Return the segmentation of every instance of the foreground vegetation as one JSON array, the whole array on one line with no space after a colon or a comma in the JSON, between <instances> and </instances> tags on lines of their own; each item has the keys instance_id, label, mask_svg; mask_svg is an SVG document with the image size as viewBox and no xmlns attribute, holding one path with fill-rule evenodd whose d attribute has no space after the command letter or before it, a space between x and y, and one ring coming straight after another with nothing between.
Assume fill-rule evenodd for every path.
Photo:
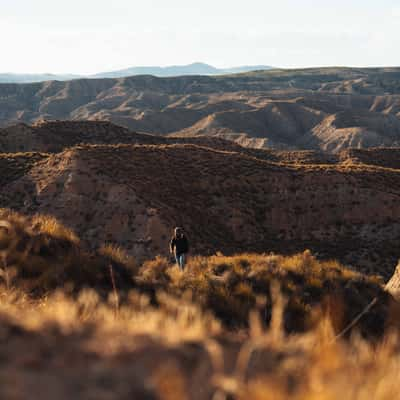
<instances>
[{"instance_id":1,"label":"foreground vegetation","mask_svg":"<svg viewBox=\"0 0 400 400\"><path fill-rule=\"evenodd\" d=\"M2 288L0 296L1 342L0 397L6 399L71 399L226 399L230 398L241 399L398 399L397 379L400 371L399 337L391 330L378 344L370 344L355 333L350 340L336 340L334 330L328 318L322 318L309 333L286 335L282 325L283 298L276 291L271 325L266 330L257 312L251 313L249 330L237 332L227 331L219 321L187 299L175 299L160 293L158 307L151 306L149 298L136 292L131 292L125 304L117 308L113 294L104 302L94 290L84 290L74 299L60 291L39 300L33 300L17 290Z\"/></svg>"},{"instance_id":2,"label":"foreground vegetation","mask_svg":"<svg viewBox=\"0 0 400 400\"><path fill-rule=\"evenodd\" d=\"M308 251L288 257L272 254L245 254L229 257L220 254L210 257L191 257L184 274L166 259L159 257L140 266L120 249L109 245L95 251L85 250L72 232L50 217L38 216L27 218L4 209L0 214L0 245L1 269L0 300L0 398L9 399L175 399L338 399L398 399L396 380L400 372L399 308L384 290L379 277L368 277L348 269L334 261L319 261ZM345 335L341 333L374 298L377 304Z\"/></svg>"}]
</instances>

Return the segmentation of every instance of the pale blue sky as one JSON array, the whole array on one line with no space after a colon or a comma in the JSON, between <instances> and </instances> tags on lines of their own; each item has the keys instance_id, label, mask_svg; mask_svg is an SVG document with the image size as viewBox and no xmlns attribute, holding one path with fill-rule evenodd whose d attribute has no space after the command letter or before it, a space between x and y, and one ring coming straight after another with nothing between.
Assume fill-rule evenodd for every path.
<instances>
[{"instance_id":1,"label":"pale blue sky","mask_svg":"<svg viewBox=\"0 0 400 400\"><path fill-rule=\"evenodd\" d=\"M91 73L141 65L161 65L182 64L201 61L220 67L239 65L262 64L286 67L299 67L337 65L360 66L389 66L400 65L400 0L337 0L333 1L293 0L248 0L244 1L226 0L142 0L0 0L0 37L1 53L0 72L16 72Z\"/></svg>"}]
</instances>

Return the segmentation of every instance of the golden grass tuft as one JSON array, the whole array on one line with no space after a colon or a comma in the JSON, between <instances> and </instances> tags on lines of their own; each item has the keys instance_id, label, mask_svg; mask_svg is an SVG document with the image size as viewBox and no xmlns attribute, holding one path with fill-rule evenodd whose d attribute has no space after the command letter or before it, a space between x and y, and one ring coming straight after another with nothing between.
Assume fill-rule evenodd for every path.
<instances>
[{"instance_id":1,"label":"golden grass tuft","mask_svg":"<svg viewBox=\"0 0 400 400\"><path fill-rule=\"evenodd\" d=\"M128 268L133 272L137 267L136 260L131 256L122 248L114 244L105 244L99 248L99 254L107 258L112 262L122 265L124 265Z\"/></svg>"},{"instance_id":2,"label":"golden grass tuft","mask_svg":"<svg viewBox=\"0 0 400 400\"><path fill-rule=\"evenodd\" d=\"M41 214L37 214L32 218L31 223L33 231L39 233L46 234L54 238L63 239L75 244L79 244L79 239L73 231L62 224L55 218L51 216Z\"/></svg>"}]
</instances>

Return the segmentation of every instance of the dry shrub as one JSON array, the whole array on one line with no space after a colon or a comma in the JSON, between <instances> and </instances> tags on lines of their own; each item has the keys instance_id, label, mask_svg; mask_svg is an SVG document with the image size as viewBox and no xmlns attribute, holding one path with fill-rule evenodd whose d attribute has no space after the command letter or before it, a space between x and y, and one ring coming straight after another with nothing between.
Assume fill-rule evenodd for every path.
<instances>
[{"instance_id":1,"label":"dry shrub","mask_svg":"<svg viewBox=\"0 0 400 400\"><path fill-rule=\"evenodd\" d=\"M51 216L41 214L37 214L33 216L30 222L33 231L39 232L53 238L67 241L75 244L79 244L79 239L73 231L62 224L55 218Z\"/></svg>"},{"instance_id":2,"label":"dry shrub","mask_svg":"<svg viewBox=\"0 0 400 400\"><path fill-rule=\"evenodd\" d=\"M109 260L111 264L125 265L128 268L134 273L137 271L137 267L136 260L131 256L121 247L114 244L105 244L100 248L98 253L102 256Z\"/></svg>"},{"instance_id":3,"label":"dry shrub","mask_svg":"<svg viewBox=\"0 0 400 400\"><path fill-rule=\"evenodd\" d=\"M167 271L171 266L166 258L158 256L153 260L145 262L140 269L138 277L136 278L137 282L145 284L151 284L156 285L163 284L167 284L171 281Z\"/></svg>"},{"instance_id":4,"label":"dry shrub","mask_svg":"<svg viewBox=\"0 0 400 400\"><path fill-rule=\"evenodd\" d=\"M154 295L155 287L175 296L180 296L187 291L191 292L194 300L205 310L210 310L229 327L247 328L250 312L255 306L259 296L265 297L267 301L266 306L259 310L263 323L267 326L271 321L273 297L270 292L271 283L275 281L279 282L281 290L287 300L284 309L284 326L287 332L305 331L313 328L318 318L318 312L330 313L337 333L348 323L376 296L380 299L379 304L361 324L365 334L381 335L384 330L383 323L385 318L387 298L379 284L372 278L368 278L354 271L350 271L335 261L318 261L308 250L292 256L283 256L272 254L243 254L229 257L221 255L206 257L191 257L183 274L165 259L159 257L144 264L135 278L139 289ZM383 315L382 323L378 322ZM330 305L329 298L333 301Z\"/></svg>"},{"instance_id":5,"label":"dry shrub","mask_svg":"<svg viewBox=\"0 0 400 400\"><path fill-rule=\"evenodd\" d=\"M24 288L27 292L44 293L57 287L63 287L69 283L77 289L87 286L93 286L106 289L111 286L109 266L112 262L118 281L121 286L131 285L131 278L133 261L125 257L121 251L107 247L103 248L100 252L88 252L81 247L79 240L72 231L58 222L55 218L41 215L36 215L31 218L25 217L3 208L0 212L0 252L1 276L8 286L14 284Z\"/></svg>"}]
</instances>

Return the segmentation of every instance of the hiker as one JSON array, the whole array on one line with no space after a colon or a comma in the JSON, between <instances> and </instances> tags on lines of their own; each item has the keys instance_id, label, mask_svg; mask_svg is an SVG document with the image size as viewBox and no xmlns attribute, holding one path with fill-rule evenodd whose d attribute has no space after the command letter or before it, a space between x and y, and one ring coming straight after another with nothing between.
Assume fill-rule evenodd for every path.
<instances>
[{"instance_id":1,"label":"hiker","mask_svg":"<svg viewBox=\"0 0 400 400\"><path fill-rule=\"evenodd\" d=\"M174 230L174 234L170 242L170 252L175 255L175 259L177 264L181 271L183 271L185 266L186 258L186 254L189 250L189 244L187 239L184 233L182 228L176 227Z\"/></svg>"}]
</instances>

